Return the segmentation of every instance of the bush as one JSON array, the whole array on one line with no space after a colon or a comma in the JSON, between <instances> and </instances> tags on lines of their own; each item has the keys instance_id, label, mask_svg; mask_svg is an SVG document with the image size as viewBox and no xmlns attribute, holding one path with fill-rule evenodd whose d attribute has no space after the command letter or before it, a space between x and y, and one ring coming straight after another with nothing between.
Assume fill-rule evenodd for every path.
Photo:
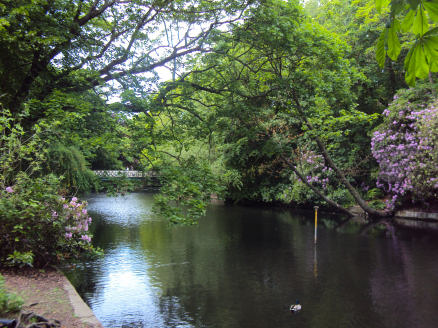
<instances>
[{"instance_id":1,"label":"bush","mask_svg":"<svg viewBox=\"0 0 438 328\"><path fill-rule=\"evenodd\" d=\"M21 308L23 304L23 300L18 296L16 294L10 293L7 292L4 285L5 283L4 277L0 274L0 316L3 316L8 313L13 312L18 312Z\"/></svg>"},{"instance_id":2,"label":"bush","mask_svg":"<svg viewBox=\"0 0 438 328\"><path fill-rule=\"evenodd\" d=\"M424 84L412 89L399 91L388 109L384 111L385 118L383 123L374 133L371 146L373 155L379 164L380 170L377 185L392 195L392 199L388 203L388 207L393 208L398 200L406 200L423 201L436 196L438 188L438 168L436 164L438 149L438 102L435 93L437 85Z\"/></svg>"},{"instance_id":3,"label":"bush","mask_svg":"<svg viewBox=\"0 0 438 328\"><path fill-rule=\"evenodd\" d=\"M0 259L3 264L14 266L33 266L40 267L50 264L55 264L67 259L77 258L83 254L92 254L97 253L90 243L91 237L88 231L88 225L92 220L87 214L86 203L80 203L74 196L70 202L58 195L59 185L59 179L52 175L38 178L31 178L22 172L16 176L15 184L0 191L0 246Z\"/></svg>"},{"instance_id":4,"label":"bush","mask_svg":"<svg viewBox=\"0 0 438 328\"><path fill-rule=\"evenodd\" d=\"M369 190L368 190L366 195L366 199L369 200L373 200L384 197L384 195L381 189L377 188L373 188Z\"/></svg>"},{"instance_id":5,"label":"bush","mask_svg":"<svg viewBox=\"0 0 438 328\"><path fill-rule=\"evenodd\" d=\"M371 200L369 203L369 205L373 208L380 210L384 210L386 208L386 204L381 200Z\"/></svg>"},{"instance_id":6,"label":"bush","mask_svg":"<svg viewBox=\"0 0 438 328\"><path fill-rule=\"evenodd\" d=\"M87 216L86 203L79 203L75 197L69 202L60 196L60 179L52 175L43 175L42 168L46 160L45 141L41 128L36 124L32 131L25 132L20 125L18 120L14 119L9 111L3 108L0 103L1 112L0 123L0 265L41 267L50 264L56 264L65 259L77 258L83 254L95 254L96 252L90 243L91 237L88 232L88 225L92 220Z\"/></svg>"}]
</instances>

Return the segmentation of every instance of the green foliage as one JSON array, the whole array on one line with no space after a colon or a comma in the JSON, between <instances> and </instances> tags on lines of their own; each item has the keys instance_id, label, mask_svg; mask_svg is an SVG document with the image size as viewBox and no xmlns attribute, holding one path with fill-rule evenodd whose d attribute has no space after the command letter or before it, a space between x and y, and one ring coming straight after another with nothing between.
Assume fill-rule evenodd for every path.
<instances>
[{"instance_id":1,"label":"green foliage","mask_svg":"<svg viewBox=\"0 0 438 328\"><path fill-rule=\"evenodd\" d=\"M30 98L42 100L54 90L83 91L110 81L118 81L108 88L113 89L119 85L136 90L145 95L150 91L145 91L151 84L157 81L156 67L174 63L179 59L203 49L206 40L214 28L223 26L247 7L248 2L229 0L225 2L197 1L174 1L171 6L165 1L129 1L129 6L123 1L103 1L87 0L81 1L59 0L54 1L36 0L22 0L18 1L2 1L0 9L0 94L4 97L5 105L15 113L22 111L24 102ZM166 29L181 37L176 40L169 40L162 36ZM190 34L190 40L182 38ZM209 25L208 29L198 28ZM147 73L140 77L135 76L143 73Z\"/></svg>"},{"instance_id":2,"label":"green foliage","mask_svg":"<svg viewBox=\"0 0 438 328\"><path fill-rule=\"evenodd\" d=\"M380 210L384 210L386 207L386 203L381 200L376 199L378 200L373 200L369 202L369 205L374 208Z\"/></svg>"},{"instance_id":3,"label":"green foliage","mask_svg":"<svg viewBox=\"0 0 438 328\"><path fill-rule=\"evenodd\" d=\"M401 47L398 34L402 32L409 33L413 36L410 48L404 62L404 66L406 71L405 78L407 83L411 86L415 85L416 78L423 79L433 72L438 72L438 28L435 23L438 23L438 5L436 1L424 0L387 1L381 0L376 0L376 7L379 11L385 7L390 6L389 17L389 22L381 34L377 45L376 56L380 66L383 67L386 55L392 60L396 60L400 53Z\"/></svg>"},{"instance_id":4,"label":"green foliage","mask_svg":"<svg viewBox=\"0 0 438 328\"><path fill-rule=\"evenodd\" d=\"M64 1L21 0L4 2L0 7L0 93L2 101L15 115L2 108L1 123L1 190L16 185L18 176L46 179L45 174L52 173L60 176L64 189L75 192L101 188L110 193L123 193L135 188L133 181L126 179L108 179L99 185L89 169L153 169L162 172L164 185L155 210L175 222L195 222L204 212L211 193L215 193L232 200L278 201L299 203L318 202L312 192L291 171L291 162L312 185L343 204L351 204L351 198L320 155L316 163L306 163L307 154L320 152L316 138L326 145L329 154L351 184L358 186L374 186L372 171L376 171L376 163L370 155L370 132L380 118L379 113L386 107L396 90L403 86L403 60L408 83L437 70L436 2L423 0L387 0L358 0L308 1L305 5L309 18L296 1L176 1L171 4L130 1L130 6L117 2L84 0L78 2ZM172 69L173 80L161 84L157 93L153 85L158 81L154 69L162 64ZM26 249L8 255L10 261L19 265L33 262ZM421 133L436 129L434 120L421 123ZM118 93L121 102L107 104L107 100ZM435 140L429 137L430 147L435 147ZM373 55L377 43L377 63ZM368 192L369 200L378 197ZM200 24L209 28L197 29Z\"/></svg>"},{"instance_id":5,"label":"green foliage","mask_svg":"<svg viewBox=\"0 0 438 328\"><path fill-rule=\"evenodd\" d=\"M198 163L198 160L191 158L188 161L180 162L180 165L168 165L160 170L161 179L163 184L159 194L155 197L154 212L166 218L172 223L195 224L205 213L212 194L220 194L223 190L217 182L219 180L214 175L210 167L207 163Z\"/></svg>"},{"instance_id":6,"label":"green foliage","mask_svg":"<svg viewBox=\"0 0 438 328\"><path fill-rule=\"evenodd\" d=\"M24 252L23 253L15 250L14 251L11 255L10 253L7 258L7 262L10 266L22 268L23 267L32 267L33 265L34 259L34 255L32 251Z\"/></svg>"},{"instance_id":7,"label":"green foliage","mask_svg":"<svg viewBox=\"0 0 438 328\"><path fill-rule=\"evenodd\" d=\"M368 200L374 200L378 198L383 198L384 195L381 189L377 188L373 188L369 190L368 190L366 195Z\"/></svg>"},{"instance_id":8,"label":"green foliage","mask_svg":"<svg viewBox=\"0 0 438 328\"><path fill-rule=\"evenodd\" d=\"M2 107L0 102L0 107L1 111L0 116L0 188L5 188L13 183L16 175L21 170L25 170L30 175L36 174L41 171L42 164L45 158L45 153L44 148L46 144L44 137L44 132L42 132L40 126L36 125L30 132L26 132L22 127L19 120L27 118L26 112L17 119L12 117L11 113L6 109Z\"/></svg>"},{"instance_id":9,"label":"green foliage","mask_svg":"<svg viewBox=\"0 0 438 328\"><path fill-rule=\"evenodd\" d=\"M5 316L6 314L20 311L21 308L24 302L23 302L22 298L13 293L8 293L5 287L5 281L4 277L0 274L0 316Z\"/></svg>"},{"instance_id":10,"label":"green foliage","mask_svg":"<svg viewBox=\"0 0 438 328\"><path fill-rule=\"evenodd\" d=\"M296 4L277 1L269 1L249 12L241 26L236 26L233 35L224 35L216 40L218 46L215 52L202 58L197 71L184 83L179 84L178 89L168 95L172 102L176 98L205 121L205 113L214 114L212 121L216 123L208 126L223 146L225 169L237 173L239 183L227 189L226 197L236 201L245 199L268 202L277 200L303 202L314 197L307 189L298 192L302 185L297 179L290 180L291 172L283 158L291 158L299 164L302 158L302 149L316 151L315 133L329 145L329 150L341 167L351 171L353 176L364 175L362 170L369 168L369 138L363 131L371 130L378 116L365 114L354 110L355 95L351 91L351 86L362 77L344 57L347 47L337 36L305 17ZM341 195L339 183L333 179L333 195ZM310 121L317 129L310 131L305 120ZM320 174L301 167L304 174ZM351 198L345 198L348 204Z\"/></svg>"},{"instance_id":11,"label":"green foliage","mask_svg":"<svg viewBox=\"0 0 438 328\"><path fill-rule=\"evenodd\" d=\"M39 124L50 127L51 132L49 138L50 147L55 150L61 144L70 150L72 156L79 151L93 169L123 169L124 165L133 164L139 151L133 145L132 137L131 120L123 111L124 107L118 107L114 105L106 105L102 98L90 92L61 92L55 90L44 102L33 100L29 102L30 113L44 113L44 118L39 120ZM78 151L72 151L73 146Z\"/></svg>"},{"instance_id":12,"label":"green foliage","mask_svg":"<svg viewBox=\"0 0 438 328\"><path fill-rule=\"evenodd\" d=\"M386 20L387 10L376 11L374 0L329 0L331 1L306 2L305 8L313 4L314 8L310 15L326 28L340 36L349 44L346 55L352 64L363 76L352 84L351 91L357 94L357 109L367 113L381 113L391 100L396 90L405 86L404 79L403 60L407 52L404 46L397 61L386 62L383 70L376 61L375 51L377 43L377 51L385 51L383 30Z\"/></svg>"},{"instance_id":13,"label":"green foliage","mask_svg":"<svg viewBox=\"0 0 438 328\"><path fill-rule=\"evenodd\" d=\"M87 163L81 152L76 148L72 146L71 147L67 147L61 144L53 144L48 150L47 157L45 164L47 171L55 174L61 177L62 184L69 190L83 192L89 191L94 188L95 189L98 182L96 177L92 171L87 167Z\"/></svg>"},{"instance_id":14,"label":"green foliage","mask_svg":"<svg viewBox=\"0 0 438 328\"><path fill-rule=\"evenodd\" d=\"M127 178L126 175L122 177L112 177L104 178L98 182L98 185L96 190L105 192L109 195L113 195L114 196L120 194L124 194L133 191L138 190L142 183L143 182Z\"/></svg>"},{"instance_id":15,"label":"green foliage","mask_svg":"<svg viewBox=\"0 0 438 328\"><path fill-rule=\"evenodd\" d=\"M349 207L355 205L355 201L354 199L348 191L347 189L341 187L336 189L331 193L329 195L332 200L346 207Z\"/></svg>"},{"instance_id":16,"label":"green foliage","mask_svg":"<svg viewBox=\"0 0 438 328\"><path fill-rule=\"evenodd\" d=\"M32 135L26 134L19 123L10 116L8 111L3 110L0 145L0 255L1 265L21 266L42 266L59 262L67 258L77 257L83 253L95 253L93 247L89 244L88 225L90 219L86 215L85 204L79 204L75 201L69 203L59 196L60 188L60 179L53 175L44 175L42 168L47 154L41 149L45 144L43 136L47 131L42 132L37 124ZM75 230L72 234L69 230L72 226Z\"/></svg>"},{"instance_id":17,"label":"green foliage","mask_svg":"<svg viewBox=\"0 0 438 328\"><path fill-rule=\"evenodd\" d=\"M62 183L64 188L70 191L89 191L95 184L95 178L91 171L88 169L87 164L81 152L74 147L67 147L52 140L53 133L56 133L56 124L50 125L43 121L33 127L31 131L25 131L19 121L26 120L29 116L28 112L21 115L19 120L13 118L8 110L2 108L2 115L0 119L2 122L0 146L1 151L0 158L0 167L2 171L0 175L0 183L3 188L14 183L15 175L24 169L28 175L40 175L44 173L53 173L62 177Z\"/></svg>"},{"instance_id":18,"label":"green foliage","mask_svg":"<svg viewBox=\"0 0 438 328\"><path fill-rule=\"evenodd\" d=\"M316 195L312 191L309 187L304 184L301 180L294 176L291 176L291 184L287 185L283 192L279 198L280 201L286 204L291 204L304 205L315 204L319 205L320 201Z\"/></svg>"}]
</instances>

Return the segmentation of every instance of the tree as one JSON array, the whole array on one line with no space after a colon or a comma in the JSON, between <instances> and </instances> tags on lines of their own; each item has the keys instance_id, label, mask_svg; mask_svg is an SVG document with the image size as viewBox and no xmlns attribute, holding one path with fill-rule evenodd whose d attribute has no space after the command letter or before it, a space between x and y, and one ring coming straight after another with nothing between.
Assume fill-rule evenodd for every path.
<instances>
[{"instance_id":1,"label":"tree","mask_svg":"<svg viewBox=\"0 0 438 328\"><path fill-rule=\"evenodd\" d=\"M243 185L253 176L253 183L263 189L262 179L277 172L279 181L286 181L281 176L288 165L303 182L328 201L323 192L313 185L299 171L297 151L303 143L311 150L320 152L325 165L330 167L359 204L372 214L385 215L369 207L355 189L332 158L336 148L332 146L329 151L326 145L335 134L327 134L326 122L331 122L335 126L351 113L350 118L366 114L354 112L354 96L350 91L351 82L362 76L350 68L348 60L343 59L344 47L341 41L318 25L306 19L296 4L277 1L268 1L249 12L242 24L236 25L232 34L224 33L216 39L212 53L202 57L201 63L191 75L173 84L175 88L168 88L162 99L179 97L184 101L195 98L205 107L215 104L217 108L209 108L217 113L215 131L222 131L224 143L230 144L227 163L228 168L241 172ZM340 204L330 202L341 210ZM342 136L344 131L338 131L338 136ZM267 201L273 195L267 195Z\"/></svg>"},{"instance_id":2,"label":"tree","mask_svg":"<svg viewBox=\"0 0 438 328\"><path fill-rule=\"evenodd\" d=\"M407 49L403 51L397 61L386 61L383 70L376 61L375 54L375 45L384 27L387 11L377 12L374 0L332 0L330 1L306 2L305 7L306 11L311 13L311 17L316 20L326 28L340 36L349 46L346 51L346 55L353 67L363 74L363 78L357 80L352 86L352 90L357 96L358 110L368 113L382 112L390 102L398 89L406 86L403 78L404 74L403 63L404 57L407 53Z\"/></svg>"},{"instance_id":3,"label":"tree","mask_svg":"<svg viewBox=\"0 0 438 328\"><path fill-rule=\"evenodd\" d=\"M112 82L114 86L118 85L140 89L146 92L151 88L148 83L157 81L157 76L153 69L163 66L190 55L208 50L207 40L214 32L216 28L223 27L237 19L251 2L230 0L225 2L152 0L79 0L75 1L59 0L5 0L0 5L0 90L3 105L15 113L22 111L24 102L31 98L42 100L55 89L81 91ZM180 37L168 44L162 34L169 29L169 22L173 22L174 33Z\"/></svg>"}]
</instances>

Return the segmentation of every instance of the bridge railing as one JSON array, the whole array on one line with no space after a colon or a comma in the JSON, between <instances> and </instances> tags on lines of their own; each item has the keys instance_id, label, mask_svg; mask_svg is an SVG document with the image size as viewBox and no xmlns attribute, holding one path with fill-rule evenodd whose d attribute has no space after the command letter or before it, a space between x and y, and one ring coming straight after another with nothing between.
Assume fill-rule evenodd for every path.
<instances>
[{"instance_id":1,"label":"bridge railing","mask_svg":"<svg viewBox=\"0 0 438 328\"><path fill-rule=\"evenodd\" d=\"M156 177L158 176L156 172L155 171L151 171L145 172L133 170L93 170L94 174L100 177L120 177L135 178L152 177Z\"/></svg>"}]
</instances>

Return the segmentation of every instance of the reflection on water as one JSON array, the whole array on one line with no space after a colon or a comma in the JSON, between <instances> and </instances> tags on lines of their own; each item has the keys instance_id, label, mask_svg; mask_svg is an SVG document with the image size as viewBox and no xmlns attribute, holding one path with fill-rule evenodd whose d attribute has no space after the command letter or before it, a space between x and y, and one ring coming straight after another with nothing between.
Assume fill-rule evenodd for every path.
<instances>
[{"instance_id":1,"label":"reflection on water","mask_svg":"<svg viewBox=\"0 0 438 328\"><path fill-rule=\"evenodd\" d=\"M335 232L325 228L319 228L317 248L313 243L313 213L297 214L292 212L255 208L211 206L207 217L196 226L187 227L171 226L151 214L152 195L137 193L122 197L93 196L89 201L89 210L94 220L94 243L106 250L104 257L82 265L69 274L70 279L105 327L349 327L437 327L438 309L438 244L432 241L410 240L388 240ZM294 316L287 309L297 298L303 306L303 310ZM321 222L332 223L321 215Z\"/></svg>"}]
</instances>

